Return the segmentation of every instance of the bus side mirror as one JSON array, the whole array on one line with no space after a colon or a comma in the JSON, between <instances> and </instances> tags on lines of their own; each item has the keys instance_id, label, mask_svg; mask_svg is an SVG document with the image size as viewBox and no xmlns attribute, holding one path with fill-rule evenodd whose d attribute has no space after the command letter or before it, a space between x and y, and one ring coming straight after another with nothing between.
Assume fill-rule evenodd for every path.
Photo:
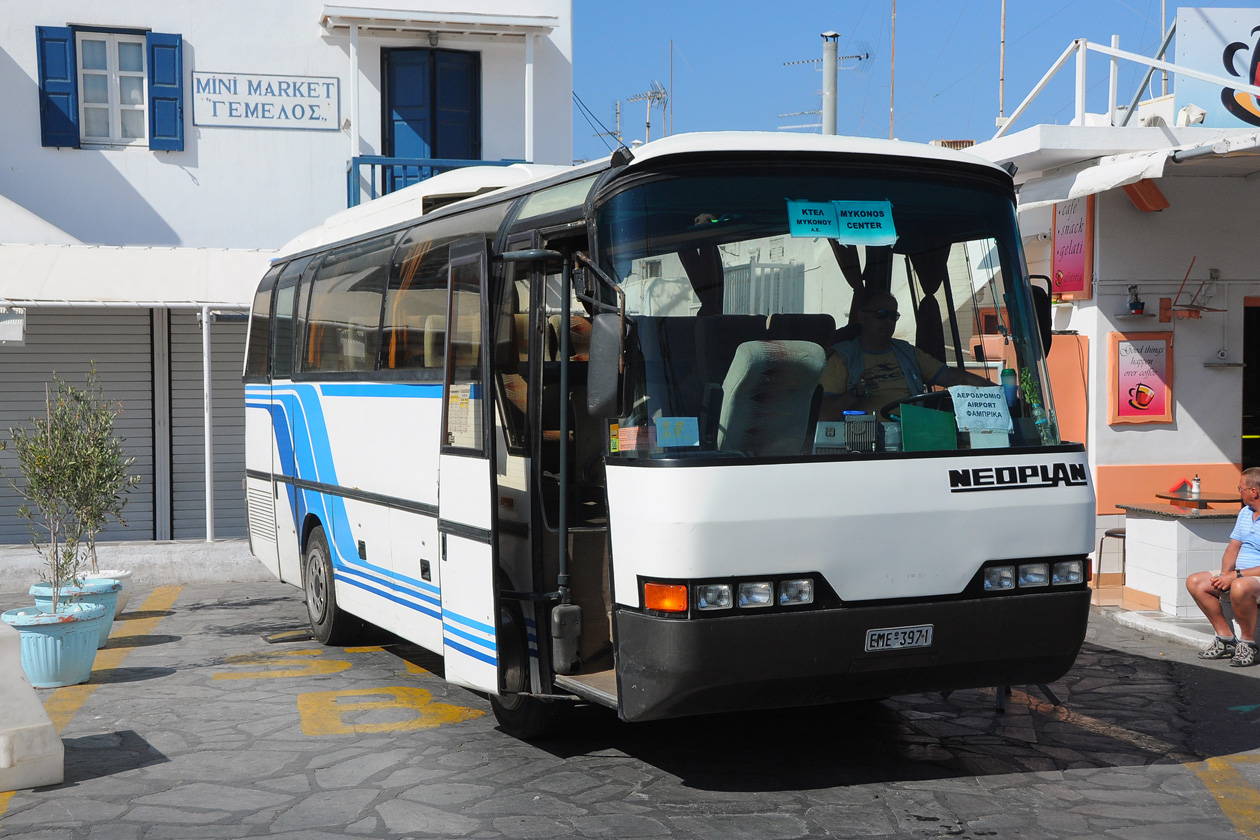
<instances>
[{"instance_id":1,"label":"bus side mirror","mask_svg":"<svg viewBox=\"0 0 1260 840\"><path fill-rule=\"evenodd\" d=\"M1048 357L1052 340L1052 303L1049 290L1050 286L1050 277L1043 275L1030 275L1030 284L1034 312L1044 352ZM1031 281L1044 281L1044 287L1038 282Z\"/></svg>"},{"instance_id":2,"label":"bus side mirror","mask_svg":"<svg viewBox=\"0 0 1260 840\"><path fill-rule=\"evenodd\" d=\"M587 380L587 410L592 417L602 419L612 419L621 417L625 415L624 373L625 337L622 333L622 317L615 313L599 313L592 319ZM626 321L627 334L630 330L632 322Z\"/></svg>"}]
</instances>

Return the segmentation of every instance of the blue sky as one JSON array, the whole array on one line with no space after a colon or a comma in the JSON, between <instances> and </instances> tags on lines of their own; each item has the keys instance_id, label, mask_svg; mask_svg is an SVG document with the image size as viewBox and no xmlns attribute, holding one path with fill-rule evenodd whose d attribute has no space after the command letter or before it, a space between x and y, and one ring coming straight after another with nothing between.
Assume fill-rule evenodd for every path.
<instances>
[{"instance_id":1,"label":"blue sky","mask_svg":"<svg viewBox=\"0 0 1260 840\"><path fill-rule=\"evenodd\" d=\"M841 69L837 85L839 134L889 137L891 0L816 0L806 3L730 0L696 4L662 0L615 3L605 0L574 0L574 91L608 129L615 128L614 102L622 101L622 137L627 142L644 138L646 103L626 100L649 89L654 80L670 88L670 43L673 39L673 131L767 130L819 120L812 116L782 117L778 114L820 109L822 78L815 64L788 66L784 63L822 57L822 31L838 31L840 55L860 53L867 44L872 57L857 69ZM899 139L926 142L935 138L985 140L994 134L999 97L1000 0L902 0L896 5L895 134ZM1012 112L1076 37L1109 45L1112 34L1120 35L1120 48L1152 57L1161 39L1159 0L1006 0L1005 114ZM1013 128L1025 128L1038 123L1069 123L1073 114L1073 67L1070 61ZM607 143L574 107L574 159L589 159L609 154ZM1087 68L1088 110L1104 113L1108 94L1108 59L1094 53ZM1124 104L1131 98L1145 68L1122 62L1118 98ZM654 108L650 135L658 139L670 118ZM1252 2L1197 3L1195 7L1250 7ZM1178 6L1166 2L1169 23Z\"/></svg>"}]
</instances>

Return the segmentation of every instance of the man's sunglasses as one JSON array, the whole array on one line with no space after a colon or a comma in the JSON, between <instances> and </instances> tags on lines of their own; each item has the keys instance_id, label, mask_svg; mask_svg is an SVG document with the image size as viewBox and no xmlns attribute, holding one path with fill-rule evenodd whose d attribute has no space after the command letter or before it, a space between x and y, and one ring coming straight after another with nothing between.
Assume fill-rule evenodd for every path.
<instances>
[{"instance_id":1,"label":"man's sunglasses","mask_svg":"<svg viewBox=\"0 0 1260 840\"><path fill-rule=\"evenodd\" d=\"M874 310L862 310L863 312L872 316L879 320L885 320L890 318L895 321L900 317L899 311L891 309L876 309Z\"/></svg>"}]
</instances>

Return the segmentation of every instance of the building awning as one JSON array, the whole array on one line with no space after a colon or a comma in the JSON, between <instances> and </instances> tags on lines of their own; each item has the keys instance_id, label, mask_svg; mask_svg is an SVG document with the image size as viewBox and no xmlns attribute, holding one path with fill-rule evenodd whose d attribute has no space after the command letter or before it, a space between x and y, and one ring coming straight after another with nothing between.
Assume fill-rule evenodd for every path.
<instances>
[{"instance_id":1,"label":"building awning","mask_svg":"<svg viewBox=\"0 0 1260 840\"><path fill-rule=\"evenodd\" d=\"M1165 165L1173 153L1172 148L1154 151L1106 156L1084 163L1049 171L1019 187L1019 206L1021 210L1047 205L1105 191L1144 180L1163 177Z\"/></svg>"},{"instance_id":2,"label":"building awning","mask_svg":"<svg viewBox=\"0 0 1260 840\"><path fill-rule=\"evenodd\" d=\"M72 245L0 244L0 306L80 306L168 308L200 308L207 305L249 305L274 251L155 247L121 247Z\"/></svg>"},{"instance_id":3,"label":"building awning","mask_svg":"<svg viewBox=\"0 0 1260 840\"><path fill-rule=\"evenodd\" d=\"M482 36L496 39L521 38L530 34L545 35L560 27L559 15L511 15L458 11L419 10L414 8L389 8L343 5L324 5L320 14L320 25L330 32L348 31L351 26L357 26L363 34L384 36L407 32L435 33L439 35Z\"/></svg>"}]
</instances>

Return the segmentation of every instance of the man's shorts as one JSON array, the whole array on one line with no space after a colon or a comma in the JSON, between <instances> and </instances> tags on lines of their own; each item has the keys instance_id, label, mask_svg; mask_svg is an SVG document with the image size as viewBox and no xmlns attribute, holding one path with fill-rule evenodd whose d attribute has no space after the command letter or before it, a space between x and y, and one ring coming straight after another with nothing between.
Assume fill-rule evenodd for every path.
<instances>
[{"instance_id":1,"label":"man's shorts","mask_svg":"<svg viewBox=\"0 0 1260 840\"><path fill-rule=\"evenodd\" d=\"M1216 592L1217 597L1227 601L1231 591L1227 590L1223 592ZM1256 587L1255 594L1257 603L1260 603L1260 587ZM1212 576L1218 576L1222 573L1219 570L1211 572Z\"/></svg>"}]
</instances>

